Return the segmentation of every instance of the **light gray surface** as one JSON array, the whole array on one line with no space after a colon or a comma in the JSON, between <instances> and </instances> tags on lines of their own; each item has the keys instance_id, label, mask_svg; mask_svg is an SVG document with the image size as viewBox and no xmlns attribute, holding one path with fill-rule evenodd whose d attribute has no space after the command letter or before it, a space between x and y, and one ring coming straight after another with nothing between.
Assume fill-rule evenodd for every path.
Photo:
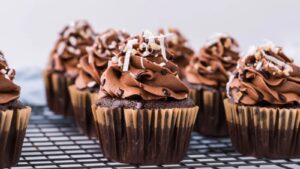
<instances>
[{"instance_id":1,"label":"light gray surface","mask_svg":"<svg viewBox=\"0 0 300 169\"><path fill-rule=\"evenodd\" d=\"M133 34L138 33L145 29L155 30L160 27L174 26L179 28L188 38L191 44L197 51L206 38L215 32L226 32L235 37L240 42L242 49L246 49L249 45L261 43L265 39L269 39L280 45L285 47L287 52L299 63L300 61L300 23L299 19L300 13L300 1L292 0L278 1L280 0L249 0L245 1L235 0L211 0L207 1L195 0L127 0L123 1L111 0L91 0L87 1L77 0L23 0L21 1L13 0L1 1L0 19L1 23L0 40L0 48L5 54L9 62L11 67L17 68L17 72L18 79L22 79L21 75L36 67L40 69L44 67L47 61L49 52L57 38L57 33L62 29L65 24L77 19L88 19L97 31L102 31L111 27L125 29ZM37 89L41 88L41 81L35 82L24 82L24 80L19 80L23 91L22 95L29 93L40 95L42 93L35 93ZM34 74L40 74L37 72L33 71Z\"/></svg>"},{"instance_id":2,"label":"light gray surface","mask_svg":"<svg viewBox=\"0 0 300 169\"><path fill-rule=\"evenodd\" d=\"M287 0L283 1L277 0L246 0L242 1L238 0L211 0L207 1L195 0L127 0L123 1L111 0L90 0L86 1L78 0L10 0L8 1L2 1L0 13L1 28L0 35L0 49L4 51L9 60L9 63L14 67L24 67L33 65L42 67L46 63L49 52L57 38L57 34L63 27L67 23L73 20L82 18L89 20L97 31L102 31L110 27L117 28L123 28L135 34L145 29L155 30L159 27L174 26L178 27L190 40L192 45L198 50L203 41L214 32L220 31L229 33L238 39L244 49L249 45L259 43L264 39L269 39L281 45L288 43L299 43L300 29L300 23L299 19L300 13L300 1L292 0Z\"/></svg>"}]
</instances>

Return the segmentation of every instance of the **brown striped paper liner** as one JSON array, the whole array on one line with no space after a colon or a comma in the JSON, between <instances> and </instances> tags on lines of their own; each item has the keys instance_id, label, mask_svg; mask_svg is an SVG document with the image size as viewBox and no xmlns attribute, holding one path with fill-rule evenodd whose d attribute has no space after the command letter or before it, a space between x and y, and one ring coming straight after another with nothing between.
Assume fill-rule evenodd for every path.
<instances>
[{"instance_id":1,"label":"brown striped paper liner","mask_svg":"<svg viewBox=\"0 0 300 169\"><path fill-rule=\"evenodd\" d=\"M92 93L87 90L78 90L75 85L71 85L70 87L69 85L69 90L71 101L73 108L74 116L73 116L78 127L81 132L90 137L95 137L96 133L94 125L92 111L91 107L92 103L92 99L93 101L95 100L90 97L94 96L94 93Z\"/></svg>"},{"instance_id":2,"label":"brown striped paper liner","mask_svg":"<svg viewBox=\"0 0 300 169\"><path fill-rule=\"evenodd\" d=\"M0 110L0 146L0 168L15 166L17 164L21 154L21 151L25 134L31 111L31 107L24 107L26 108L15 110L6 110L4 111Z\"/></svg>"},{"instance_id":3,"label":"brown striped paper liner","mask_svg":"<svg viewBox=\"0 0 300 169\"><path fill-rule=\"evenodd\" d=\"M135 164L144 164L153 165L177 163L181 161L185 156L189 145L190 139L197 113L198 107L165 109L134 109L112 108L104 108L93 105L92 108L97 132L104 155L109 159L124 163Z\"/></svg>"},{"instance_id":4,"label":"brown striped paper liner","mask_svg":"<svg viewBox=\"0 0 300 169\"><path fill-rule=\"evenodd\" d=\"M270 107L248 106L234 104L229 99L225 99L224 101L229 132L234 148L242 154L259 157L280 158L300 157L300 132L299 128L300 124L300 108L280 108Z\"/></svg>"},{"instance_id":5,"label":"brown striped paper liner","mask_svg":"<svg viewBox=\"0 0 300 169\"><path fill-rule=\"evenodd\" d=\"M223 101L226 95L225 92L215 91L203 88L199 90L194 89L190 89L190 97L194 100L196 105L199 106L199 110L195 124L194 130L201 134L206 136L217 137L227 136L228 134L227 126L226 122L225 111Z\"/></svg>"},{"instance_id":6,"label":"brown striped paper liner","mask_svg":"<svg viewBox=\"0 0 300 169\"><path fill-rule=\"evenodd\" d=\"M66 74L50 71L44 71L43 76L45 85L47 102L50 110L56 113L61 115L68 116L73 115L73 112L70 98L68 88L73 82L74 80L70 77L64 75Z\"/></svg>"}]
</instances>

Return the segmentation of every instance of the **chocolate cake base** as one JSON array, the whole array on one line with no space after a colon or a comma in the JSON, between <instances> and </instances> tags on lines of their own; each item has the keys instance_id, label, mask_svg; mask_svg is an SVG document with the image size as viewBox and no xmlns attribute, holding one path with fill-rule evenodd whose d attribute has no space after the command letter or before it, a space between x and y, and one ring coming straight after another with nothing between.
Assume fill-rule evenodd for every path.
<instances>
[{"instance_id":1,"label":"chocolate cake base","mask_svg":"<svg viewBox=\"0 0 300 169\"><path fill-rule=\"evenodd\" d=\"M0 104L0 111L7 110L21 109L26 107L22 102L18 100L13 100L15 101L12 101L8 103L4 104Z\"/></svg>"},{"instance_id":2,"label":"chocolate cake base","mask_svg":"<svg viewBox=\"0 0 300 169\"><path fill-rule=\"evenodd\" d=\"M224 88L220 88L218 89L206 86L200 85L195 85L189 84L190 90L190 95L193 100L194 100L196 105L199 106L199 110L198 115L196 121L194 130L203 135L211 137L221 137L228 136L228 132L227 128L225 112L223 101L225 97L225 90Z\"/></svg>"},{"instance_id":3,"label":"chocolate cake base","mask_svg":"<svg viewBox=\"0 0 300 169\"><path fill-rule=\"evenodd\" d=\"M49 109L55 113L60 115L69 116L73 115L73 113L68 87L69 86L74 83L74 78L68 76L63 73L51 71L44 71L44 74L43 74L46 92L46 96Z\"/></svg>"},{"instance_id":4,"label":"chocolate cake base","mask_svg":"<svg viewBox=\"0 0 300 169\"><path fill-rule=\"evenodd\" d=\"M238 152L244 155L248 155L258 157L276 158L285 158L300 157L300 107L285 108L273 107L250 106L236 105L227 99L224 101L225 105L229 134L231 138L233 146Z\"/></svg>"},{"instance_id":5,"label":"chocolate cake base","mask_svg":"<svg viewBox=\"0 0 300 169\"><path fill-rule=\"evenodd\" d=\"M177 101L179 100L170 100L166 101L154 100L147 100L149 101L142 100L124 99L120 99L107 97L99 100L97 100L96 104L101 107L118 108L123 108L142 109L152 109L159 108L163 109L170 108L185 108L194 107L195 105L192 99L188 98L183 100Z\"/></svg>"},{"instance_id":6,"label":"chocolate cake base","mask_svg":"<svg viewBox=\"0 0 300 169\"><path fill-rule=\"evenodd\" d=\"M98 101L98 105L93 105L93 114L98 135L102 151L106 158L123 163L135 164L152 165L171 164L180 162L185 156L189 145L191 133L193 128L198 109L198 107L194 106L192 100L189 99L181 101L166 102L164 101L153 101L145 102L130 100L118 100L110 98L106 98Z\"/></svg>"}]
</instances>

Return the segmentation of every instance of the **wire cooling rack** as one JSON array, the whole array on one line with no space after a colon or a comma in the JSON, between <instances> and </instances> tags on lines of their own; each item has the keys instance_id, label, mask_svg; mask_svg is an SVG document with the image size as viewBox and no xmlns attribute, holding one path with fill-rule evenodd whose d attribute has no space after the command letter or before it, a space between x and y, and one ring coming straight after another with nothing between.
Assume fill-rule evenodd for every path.
<instances>
[{"instance_id":1,"label":"wire cooling rack","mask_svg":"<svg viewBox=\"0 0 300 169\"><path fill-rule=\"evenodd\" d=\"M300 168L300 159L281 159L273 160L242 156L233 150L230 140L228 138L218 139L212 139L203 137L195 133L193 133L187 157L178 164L157 166L132 166L107 160L102 154L96 139L91 139L78 132L78 131L70 119L66 119L61 116L55 115L45 107L33 107L33 110L23 147L21 158L18 165L13 169L38 168L46 169L59 168L117 168L121 169L136 168L204 168L208 169L212 168L225 169L243 168L241 169L256 168L281 169L282 168Z\"/></svg>"}]
</instances>

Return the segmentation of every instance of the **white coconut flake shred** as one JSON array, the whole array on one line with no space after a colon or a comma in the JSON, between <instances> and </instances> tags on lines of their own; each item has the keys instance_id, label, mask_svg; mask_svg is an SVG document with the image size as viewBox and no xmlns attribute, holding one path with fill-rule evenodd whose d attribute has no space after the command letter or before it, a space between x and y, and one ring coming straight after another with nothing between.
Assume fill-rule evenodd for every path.
<instances>
[{"instance_id":1,"label":"white coconut flake shred","mask_svg":"<svg viewBox=\"0 0 300 169\"><path fill-rule=\"evenodd\" d=\"M90 88L94 87L94 85L95 87L97 83L95 82L97 81L92 81L90 82L86 85Z\"/></svg>"},{"instance_id":2,"label":"white coconut flake shred","mask_svg":"<svg viewBox=\"0 0 300 169\"><path fill-rule=\"evenodd\" d=\"M124 64L123 67L123 71L128 71L130 62L130 58L132 53L133 45L137 43L138 41L137 39L133 39L128 41L126 47L127 45L127 50L125 56Z\"/></svg>"},{"instance_id":3,"label":"white coconut flake shred","mask_svg":"<svg viewBox=\"0 0 300 169\"><path fill-rule=\"evenodd\" d=\"M159 64L161 67L166 66L166 63L163 62Z\"/></svg>"},{"instance_id":4,"label":"white coconut flake shred","mask_svg":"<svg viewBox=\"0 0 300 169\"><path fill-rule=\"evenodd\" d=\"M86 50L88 54L88 62L89 64L93 64L94 63L94 59L92 51L92 47L86 47Z\"/></svg>"},{"instance_id":5,"label":"white coconut flake shred","mask_svg":"<svg viewBox=\"0 0 300 169\"><path fill-rule=\"evenodd\" d=\"M250 46L248 50L245 55L246 56L254 55L258 48L255 46Z\"/></svg>"},{"instance_id":6,"label":"white coconut flake shred","mask_svg":"<svg viewBox=\"0 0 300 169\"><path fill-rule=\"evenodd\" d=\"M164 43L165 37L161 36L159 38L160 43L161 53L166 62L168 62L167 56L166 55L166 51Z\"/></svg>"},{"instance_id":7,"label":"white coconut flake shred","mask_svg":"<svg viewBox=\"0 0 300 169\"><path fill-rule=\"evenodd\" d=\"M214 34L208 38L209 39L205 42L204 46L207 47L208 47L218 42L219 39L225 37L223 38L229 37L229 35L225 33L216 33Z\"/></svg>"},{"instance_id":8,"label":"white coconut flake shred","mask_svg":"<svg viewBox=\"0 0 300 169\"><path fill-rule=\"evenodd\" d=\"M113 56L111 60L112 60L112 63L117 64L118 62L118 57L117 56Z\"/></svg>"},{"instance_id":9,"label":"white coconut flake shred","mask_svg":"<svg viewBox=\"0 0 300 169\"><path fill-rule=\"evenodd\" d=\"M227 96L228 98L232 98L230 94L230 84L233 82L234 78L234 74L231 73L228 83L226 84L226 88Z\"/></svg>"},{"instance_id":10,"label":"white coconut flake shred","mask_svg":"<svg viewBox=\"0 0 300 169\"><path fill-rule=\"evenodd\" d=\"M168 34L162 35L162 34L158 37L159 39L161 51L161 53L166 62L168 62L167 55L166 56L166 52L165 43L164 45L165 38L167 38L171 36L172 36L172 34Z\"/></svg>"},{"instance_id":11,"label":"white coconut flake shred","mask_svg":"<svg viewBox=\"0 0 300 169\"><path fill-rule=\"evenodd\" d=\"M142 57L140 57L140 60L142 68L145 69L144 62L144 58Z\"/></svg>"},{"instance_id":12,"label":"white coconut flake shred","mask_svg":"<svg viewBox=\"0 0 300 169\"><path fill-rule=\"evenodd\" d=\"M255 69L259 71L261 70L262 66L262 61L259 61L257 64L256 68Z\"/></svg>"}]
</instances>

